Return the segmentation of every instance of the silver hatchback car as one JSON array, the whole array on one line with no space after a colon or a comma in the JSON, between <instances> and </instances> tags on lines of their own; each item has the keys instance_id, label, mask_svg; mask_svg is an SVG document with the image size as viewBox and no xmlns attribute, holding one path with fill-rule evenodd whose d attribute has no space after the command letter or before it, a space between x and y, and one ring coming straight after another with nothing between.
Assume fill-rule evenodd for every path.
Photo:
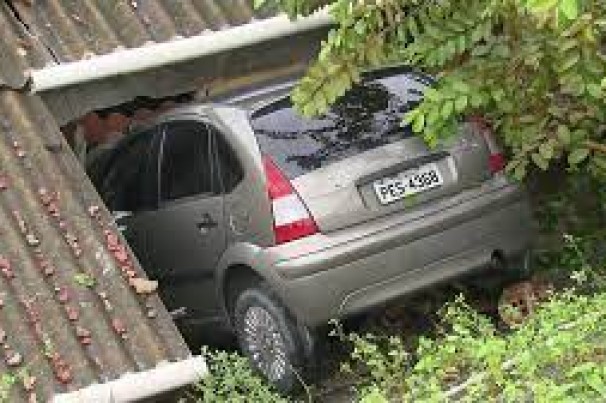
<instances>
[{"instance_id":1,"label":"silver hatchback car","mask_svg":"<svg viewBox=\"0 0 606 403\"><path fill-rule=\"evenodd\" d=\"M241 348L257 369L282 390L289 390L296 382L295 370L303 367L313 351L313 330L333 318L341 318L370 309L394 299L468 273L496 266L502 271L521 269L531 241L531 214L525 193L503 175L504 159L486 127L463 121L450 140L433 150L401 124L401 116L417 104L430 79L402 68L390 68L370 73L323 116L313 119L301 118L284 96L252 111L236 107L214 104L182 107L163 116L147 126L122 138L92 160L87 170L149 276L159 281L162 299L184 325L226 324L236 332Z\"/></svg>"}]
</instances>

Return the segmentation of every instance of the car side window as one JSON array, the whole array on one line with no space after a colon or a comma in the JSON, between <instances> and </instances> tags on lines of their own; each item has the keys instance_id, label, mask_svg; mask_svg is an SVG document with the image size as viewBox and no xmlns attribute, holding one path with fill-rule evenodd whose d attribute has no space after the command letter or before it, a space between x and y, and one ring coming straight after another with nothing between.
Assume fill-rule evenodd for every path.
<instances>
[{"instance_id":1,"label":"car side window","mask_svg":"<svg viewBox=\"0 0 606 403\"><path fill-rule=\"evenodd\" d=\"M155 197L152 189L154 174L152 154L154 142L157 132L157 127L131 135L133 139L128 139L118 150L110 162L111 166L106 175L102 180L102 195L105 202L112 211L129 211L134 212L154 208Z\"/></svg>"},{"instance_id":2,"label":"car side window","mask_svg":"<svg viewBox=\"0 0 606 403\"><path fill-rule=\"evenodd\" d=\"M221 191L224 193L229 193L240 183L244 175L242 166L234 151L220 132L213 128L214 137L217 151L218 173L221 183Z\"/></svg>"},{"instance_id":3,"label":"car side window","mask_svg":"<svg viewBox=\"0 0 606 403\"><path fill-rule=\"evenodd\" d=\"M201 122L195 121L175 121L164 124L163 141L161 152L160 185L160 199L165 202L202 194L212 194L214 189L211 159L211 137L207 126Z\"/></svg>"}]
</instances>

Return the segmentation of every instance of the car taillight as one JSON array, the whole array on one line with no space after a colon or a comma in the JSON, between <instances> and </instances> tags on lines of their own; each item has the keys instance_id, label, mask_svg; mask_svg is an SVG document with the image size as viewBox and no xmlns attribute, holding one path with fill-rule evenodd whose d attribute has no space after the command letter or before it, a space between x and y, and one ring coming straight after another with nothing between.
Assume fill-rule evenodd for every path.
<instances>
[{"instance_id":1,"label":"car taillight","mask_svg":"<svg viewBox=\"0 0 606 403\"><path fill-rule=\"evenodd\" d=\"M270 157L264 156L263 161L267 182L267 188L269 197L271 202L274 222L274 233L277 244L281 244L315 234L319 232L318 228L313 218L290 182L275 164Z\"/></svg>"},{"instance_id":2,"label":"car taillight","mask_svg":"<svg viewBox=\"0 0 606 403\"><path fill-rule=\"evenodd\" d=\"M504 155L501 153L491 153L489 157L489 163L488 161L489 169L493 175L504 170L506 165L506 161Z\"/></svg>"},{"instance_id":3,"label":"car taillight","mask_svg":"<svg viewBox=\"0 0 606 403\"><path fill-rule=\"evenodd\" d=\"M469 120L475 129L483 138L489 150L488 167L491 173L494 174L501 172L505 169L506 164L506 160L497 143L491 128L484 118L480 116L472 116Z\"/></svg>"}]
</instances>

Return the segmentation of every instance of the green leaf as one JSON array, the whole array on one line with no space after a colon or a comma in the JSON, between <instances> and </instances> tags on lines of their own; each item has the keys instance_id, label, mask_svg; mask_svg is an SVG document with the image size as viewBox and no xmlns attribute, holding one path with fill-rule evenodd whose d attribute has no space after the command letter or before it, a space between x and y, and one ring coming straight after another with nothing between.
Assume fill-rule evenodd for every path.
<instances>
[{"instance_id":1,"label":"green leaf","mask_svg":"<svg viewBox=\"0 0 606 403\"><path fill-rule=\"evenodd\" d=\"M254 0L254 7L255 9L259 9L261 7L265 4L267 0Z\"/></svg>"},{"instance_id":2,"label":"green leaf","mask_svg":"<svg viewBox=\"0 0 606 403\"><path fill-rule=\"evenodd\" d=\"M548 167L548 162L541 154L537 153L532 153L531 158L535 164L536 165L542 170L546 170Z\"/></svg>"},{"instance_id":3,"label":"green leaf","mask_svg":"<svg viewBox=\"0 0 606 403\"><path fill-rule=\"evenodd\" d=\"M492 49L493 54L499 56L504 59L508 59L510 56L510 49L506 44L502 43L501 43L496 46Z\"/></svg>"},{"instance_id":4,"label":"green leaf","mask_svg":"<svg viewBox=\"0 0 606 403\"><path fill-rule=\"evenodd\" d=\"M488 55L492 48L492 46L490 45L481 45L475 46L470 54L474 57L479 57L483 56Z\"/></svg>"},{"instance_id":5,"label":"green leaf","mask_svg":"<svg viewBox=\"0 0 606 403\"><path fill-rule=\"evenodd\" d=\"M529 1L528 2L528 7L533 11L545 11L552 8L556 6L557 2L557 0L531 0Z\"/></svg>"},{"instance_id":6,"label":"green leaf","mask_svg":"<svg viewBox=\"0 0 606 403\"><path fill-rule=\"evenodd\" d=\"M600 171L605 172L606 172L606 158L602 157L596 157L592 159L592 162Z\"/></svg>"},{"instance_id":7,"label":"green leaf","mask_svg":"<svg viewBox=\"0 0 606 403\"><path fill-rule=\"evenodd\" d=\"M585 377L587 384L602 397L606 397L606 383L604 379L597 373L593 372Z\"/></svg>"},{"instance_id":8,"label":"green leaf","mask_svg":"<svg viewBox=\"0 0 606 403\"><path fill-rule=\"evenodd\" d=\"M561 0L560 2L559 9L562 13L568 20L572 20L576 19L579 13L579 7L578 0Z\"/></svg>"},{"instance_id":9,"label":"green leaf","mask_svg":"<svg viewBox=\"0 0 606 403\"><path fill-rule=\"evenodd\" d=\"M449 117L451 117L454 110L454 102L449 100L444 103L441 110L441 114L444 120L451 118Z\"/></svg>"},{"instance_id":10,"label":"green leaf","mask_svg":"<svg viewBox=\"0 0 606 403\"><path fill-rule=\"evenodd\" d=\"M580 45L579 41L573 38L569 38L571 39L567 39L562 43L557 45L562 52L566 52Z\"/></svg>"},{"instance_id":11,"label":"green leaf","mask_svg":"<svg viewBox=\"0 0 606 403\"><path fill-rule=\"evenodd\" d=\"M491 93L491 95L495 102L499 103L505 96L505 91L501 88L495 88Z\"/></svg>"},{"instance_id":12,"label":"green leaf","mask_svg":"<svg viewBox=\"0 0 606 403\"><path fill-rule=\"evenodd\" d=\"M412 125L412 128L415 133L421 133L423 130L425 126L425 116L423 113L419 113L415 118Z\"/></svg>"},{"instance_id":13,"label":"green leaf","mask_svg":"<svg viewBox=\"0 0 606 403\"><path fill-rule=\"evenodd\" d=\"M544 142L546 143L542 143L539 147L539 153L543 159L547 161L551 160L553 156L554 152L554 148L552 143L550 142Z\"/></svg>"},{"instance_id":14,"label":"green leaf","mask_svg":"<svg viewBox=\"0 0 606 403\"><path fill-rule=\"evenodd\" d=\"M566 146L570 144L571 142L571 135L570 131L568 127L564 125L559 125L557 129L557 135L559 140L562 144Z\"/></svg>"},{"instance_id":15,"label":"green leaf","mask_svg":"<svg viewBox=\"0 0 606 403\"><path fill-rule=\"evenodd\" d=\"M467 49L467 39L465 35L460 35L457 41L458 51L458 53L461 54Z\"/></svg>"},{"instance_id":16,"label":"green leaf","mask_svg":"<svg viewBox=\"0 0 606 403\"><path fill-rule=\"evenodd\" d=\"M596 99L601 99L603 95L602 93L602 89L600 85L593 83L592 84L588 84L586 88L589 95Z\"/></svg>"},{"instance_id":17,"label":"green leaf","mask_svg":"<svg viewBox=\"0 0 606 403\"><path fill-rule=\"evenodd\" d=\"M559 68L559 72L561 73L565 72L569 70L579 62L580 58L580 54L576 52L571 54L562 62L562 63Z\"/></svg>"},{"instance_id":18,"label":"green leaf","mask_svg":"<svg viewBox=\"0 0 606 403\"><path fill-rule=\"evenodd\" d=\"M585 148L579 148L570 153L568 157L568 161L571 166L575 166L577 165L586 159L589 155L589 150Z\"/></svg>"},{"instance_id":19,"label":"green leaf","mask_svg":"<svg viewBox=\"0 0 606 403\"><path fill-rule=\"evenodd\" d=\"M441 97L443 96L441 92L434 88L431 87L426 89L424 93L424 97L426 100L433 101L437 101L443 98Z\"/></svg>"},{"instance_id":20,"label":"green leaf","mask_svg":"<svg viewBox=\"0 0 606 403\"><path fill-rule=\"evenodd\" d=\"M359 19L361 20L358 20L354 27L355 31L360 35L364 35L366 32L366 23L363 19Z\"/></svg>"},{"instance_id":21,"label":"green leaf","mask_svg":"<svg viewBox=\"0 0 606 403\"><path fill-rule=\"evenodd\" d=\"M483 103L483 99L481 95L479 93L475 92L471 94L470 104L471 103L472 108L477 108L481 106Z\"/></svg>"},{"instance_id":22,"label":"green leaf","mask_svg":"<svg viewBox=\"0 0 606 403\"><path fill-rule=\"evenodd\" d=\"M300 111L303 115L307 117L311 117L315 116L318 112L313 102L309 102L305 104L300 106Z\"/></svg>"},{"instance_id":23,"label":"green leaf","mask_svg":"<svg viewBox=\"0 0 606 403\"><path fill-rule=\"evenodd\" d=\"M565 86L565 90L573 95L579 96L583 94L585 90L585 84L582 75L575 72L564 77L563 77L562 81Z\"/></svg>"},{"instance_id":24,"label":"green leaf","mask_svg":"<svg viewBox=\"0 0 606 403\"><path fill-rule=\"evenodd\" d=\"M526 168L525 164L518 164L514 170L513 175L516 180L521 181L523 180L526 175Z\"/></svg>"},{"instance_id":25,"label":"green leaf","mask_svg":"<svg viewBox=\"0 0 606 403\"><path fill-rule=\"evenodd\" d=\"M96 283L96 281L91 275L83 273L79 273L75 275L74 275L73 279L78 285L90 288L94 287Z\"/></svg>"},{"instance_id":26,"label":"green leaf","mask_svg":"<svg viewBox=\"0 0 606 403\"><path fill-rule=\"evenodd\" d=\"M426 117L426 124L431 125L435 124L438 120L440 118L440 114L437 108L432 108L427 112Z\"/></svg>"},{"instance_id":27,"label":"green leaf","mask_svg":"<svg viewBox=\"0 0 606 403\"><path fill-rule=\"evenodd\" d=\"M408 125L412 124L415 119L416 119L417 115L421 113L419 109L415 108L405 114L402 120L403 124Z\"/></svg>"},{"instance_id":28,"label":"green leaf","mask_svg":"<svg viewBox=\"0 0 606 403\"><path fill-rule=\"evenodd\" d=\"M454 40L450 40L445 47L444 52L446 59L451 59L457 52L457 42Z\"/></svg>"},{"instance_id":29,"label":"green leaf","mask_svg":"<svg viewBox=\"0 0 606 403\"><path fill-rule=\"evenodd\" d=\"M360 403L388 403L389 401L384 395L382 391L381 391L377 388L373 388L372 391L366 393L360 401Z\"/></svg>"},{"instance_id":30,"label":"green leaf","mask_svg":"<svg viewBox=\"0 0 606 403\"><path fill-rule=\"evenodd\" d=\"M579 143L583 141L588 138L588 133L586 130L582 129L577 129L572 132L571 133L571 142L574 143Z\"/></svg>"},{"instance_id":31,"label":"green leaf","mask_svg":"<svg viewBox=\"0 0 606 403\"><path fill-rule=\"evenodd\" d=\"M469 93L471 89L469 85L463 81L457 80L456 80L452 82L452 89L457 92L464 94L465 94Z\"/></svg>"},{"instance_id":32,"label":"green leaf","mask_svg":"<svg viewBox=\"0 0 606 403\"><path fill-rule=\"evenodd\" d=\"M473 30L471 38L473 43L479 42L482 38L483 40L484 32L484 31L481 25L479 25Z\"/></svg>"},{"instance_id":33,"label":"green leaf","mask_svg":"<svg viewBox=\"0 0 606 403\"><path fill-rule=\"evenodd\" d=\"M468 97L465 95L461 95L456 98L455 103L455 110L459 113L463 112L467 107L468 105Z\"/></svg>"}]
</instances>

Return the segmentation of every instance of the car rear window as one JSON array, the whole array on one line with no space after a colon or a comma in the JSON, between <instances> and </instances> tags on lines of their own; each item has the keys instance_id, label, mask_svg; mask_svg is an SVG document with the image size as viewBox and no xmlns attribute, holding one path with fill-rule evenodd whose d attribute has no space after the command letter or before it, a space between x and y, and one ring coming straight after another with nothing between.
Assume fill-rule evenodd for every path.
<instances>
[{"instance_id":1,"label":"car rear window","mask_svg":"<svg viewBox=\"0 0 606 403\"><path fill-rule=\"evenodd\" d=\"M293 109L289 98L284 98L255 112L251 120L262 153L271 157L284 173L291 179L362 152L412 136L411 127L402 127L401 122L402 116L419 102L425 85L422 80L413 75L406 74L361 82L350 90L333 105L326 114L315 118L306 118L301 116Z\"/></svg>"}]
</instances>

